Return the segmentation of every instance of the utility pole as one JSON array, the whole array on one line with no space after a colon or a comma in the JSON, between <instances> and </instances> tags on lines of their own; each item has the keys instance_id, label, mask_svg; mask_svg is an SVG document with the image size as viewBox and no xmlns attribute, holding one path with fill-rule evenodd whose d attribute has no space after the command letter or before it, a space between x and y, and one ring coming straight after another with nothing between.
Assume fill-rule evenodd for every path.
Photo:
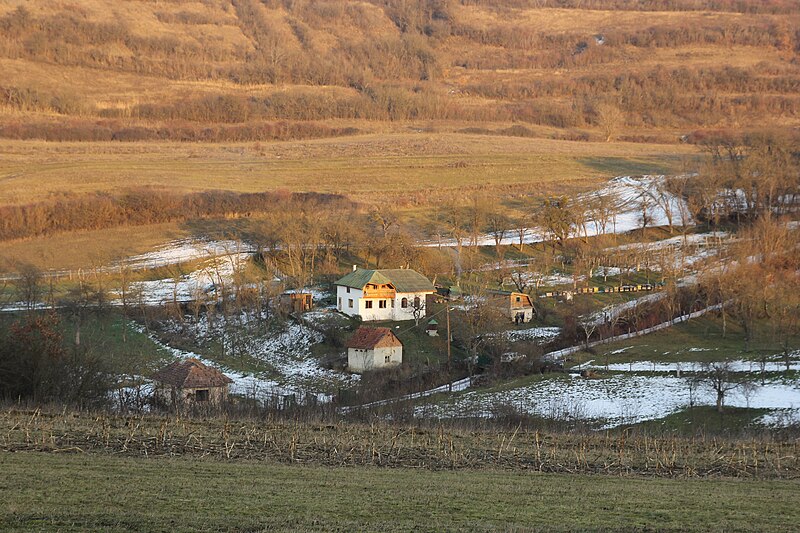
<instances>
[{"instance_id":1,"label":"utility pole","mask_svg":"<svg viewBox=\"0 0 800 533\"><path fill-rule=\"evenodd\" d=\"M445 300L446 308L446 321L447 337L446 341L447 349L447 362L448 384L448 391L452 392L451 365L451 343L450 320L449 297Z\"/></svg>"}]
</instances>

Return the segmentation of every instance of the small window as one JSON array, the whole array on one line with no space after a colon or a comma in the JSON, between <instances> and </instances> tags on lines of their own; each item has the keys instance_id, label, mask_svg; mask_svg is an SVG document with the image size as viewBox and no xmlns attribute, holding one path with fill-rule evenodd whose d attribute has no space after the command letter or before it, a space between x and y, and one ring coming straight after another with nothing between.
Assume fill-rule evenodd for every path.
<instances>
[{"instance_id":1,"label":"small window","mask_svg":"<svg viewBox=\"0 0 800 533\"><path fill-rule=\"evenodd\" d=\"M348 306L349 308L353 308L353 299L348 299Z\"/></svg>"},{"instance_id":2,"label":"small window","mask_svg":"<svg viewBox=\"0 0 800 533\"><path fill-rule=\"evenodd\" d=\"M408 306L408 299L404 297L401 301L401 307L403 308L407 308Z\"/></svg>"},{"instance_id":3,"label":"small window","mask_svg":"<svg viewBox=\"0 0 800 533\"><path fill-rule=\"evenodd\" d=\"M390 356L388 355L386 356L385 357L385 363L389 363L390 361Z\"/></svg>"},{"instance_id":4,"label":"small window","mask_svg":"<svg viewBox=\"0 0 800 533\"><path fill-rule=\"evenodd\" d=\"M346 287L346 292L348 293L352 292L350 290L350 287Z\"/></svg>"},{"instance_id":5,"label":"small window","mask_svg":"<svg viewBox=\"0 0 800 533\"><path fill-rule=\"evenodd\" d=\"M196 391L195 395L196 401L201 402L205 402L209 401L210 397L210 391L207 389L201 389Z\"/></svg>"},{"instance_id":6,"label":"small window","mask_svg":"<svg viewBox=\"0 0 800 533\"><path fill-rule=\"evenodd\" d=\"M370 300L366 300L365 303L365 308L368 309L372 309L372 304L374 303Z\"/></svg>"},{"instance_id":7,"label":"small window","mask_svg":"<svg viewBox=\"0 0 800 533\"><path fill-rule=\"evenodd\" d=\"M419 297L418 296L414 298L414 307L417 309L421 308L420 307L421 301Z\"/></svg>"},{"instance_id":8,"label":"small window","mask_svg":"<svg viewBox=\"0 0 800 533\"><path fill-rule=\"evenodd\" d=\"M521 297L517 296L516 298L516 302L521 302Z\"/></svg>"},{"instance_id":9,"label":"small window","mask_svg":"<svg viewBox=\"0 0 800 533\"><path fill-rule=\"evenodd\" d=\"M394 308L395 306L395 300L391 300L391 307Z\"/></svg>"},{"instance_id":10,"label":"small window","mask_svg":"<svg viewBox=\"0 0 800 533\"><path fill-rule=\"evenodd\" d=\"M387 308L387 301L385 300L380 300L379 303L379 308L383 309Z\"/></svg>"},{"instance_id":11,"label":"small window","mask_svg":"<svg viewBox=\"0 0 800 533\"><path fill-rule=\"evenodd\" d=\"M342 299L340 296L338 299L338 307L340 311L342 308Z\"/></svg>"}]
</instances>

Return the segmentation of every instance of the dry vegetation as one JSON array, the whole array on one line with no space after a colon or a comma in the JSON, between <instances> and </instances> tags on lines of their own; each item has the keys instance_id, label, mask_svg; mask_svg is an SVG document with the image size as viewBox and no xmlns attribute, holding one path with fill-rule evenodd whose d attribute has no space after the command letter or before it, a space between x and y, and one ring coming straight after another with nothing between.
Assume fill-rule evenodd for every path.
<instances>
[{"instance_id":1,"label":"dry vegetation","mask_svg":"<svg viewBox=\"0 0 800 533\"><path fill-rule=\"evenodd\" d=\"M420 0L347 2L336 0L316 2L237 0L154 2L82 2L79 7L62 3L4 1L0 5L0 64L6 74L0 92L3 107L0 136L20 139L141 141L162 140L239 141L335 136L409 120L514 123L557 128L551 135L566 138L607 138L604 129L634 141L676 140L678 134L706 128L795 124L800 103L797 97L798 8L790 2L675 2L671 1L598 3ZM603 109L609 105L622 110L613 120Z\"/></svg>"},{"instance_id":2,"label":"dry vegetation","mask_svg":"<svg viewBox=\"0 0 800 533\"><path fill-rule=\"evenodd\" d=\"M772 436L738 438L658 436L625 432L574 434L514 428L505 430L492 425L486 428L373 424L208 418L197 419L148 416L121 416L6 410L0 413L0 450L90 453L154 457L159 456L211 457L221 459L254 459L276 463L345 466L362 465L440 469L508 468L543 472L611 474L688 478L716 476L755 478L796 478L800 469L797 439L780 440Z\"/></svg>"},{"instance_id":3,"label":"dry vegetation","mask_svg":"<svg viewBox=\"0 0 800 533\"><path fill-rule=\"evenodd\" d=\"M28 210L86 201L72 195L109 193L116 202L132 188L153 187L159 194L190 193L212 189L249 193L280 189L340 194L369 204L390 199L407 211L436 204L458 192L481 190L507 198L528 194L553 194L586 187L593 180L614 175L697 170L698 143L722 130L794 129L798 124L800 73L798 65L800 10L795 3L776 0L759 3L721 0L657 0L639 2L393 0L341 1L226 0L38 2L0 0L0 181L0 205L28 205ZM49 232L34 229L19 237ZM95 224L61 229L93 229Z\"/></svg>"}]
</instances>

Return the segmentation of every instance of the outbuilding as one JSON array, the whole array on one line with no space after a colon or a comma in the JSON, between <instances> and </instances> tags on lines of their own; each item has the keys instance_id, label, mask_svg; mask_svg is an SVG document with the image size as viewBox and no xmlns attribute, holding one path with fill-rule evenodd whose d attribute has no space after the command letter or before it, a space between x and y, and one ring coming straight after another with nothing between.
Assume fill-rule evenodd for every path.
<instances>
[{"instance_id":1,"label":"outbuilding","mask_svg":"<svg viewBox=\"0 0 800 533\"><path fill-rule=\"evenodd\" d=\"M180 407L198 404L221 404L227 399L229 385L233 382L230 378L215 368L206 365L194 358L189 358L177 361L161 369L152 376L157 385L155 393L162 401L175 407Z\"/></svg>"},{"instance_id":2,"label":"outbuilding","mask_svg":"<svg viewBox=\"0 0 800 533\"><path fill-rule=\"evenodd\" d=\"M348 353L348 370L357 373L400 365L402 362L403 344L389 328L381 327L371 327L363 326L358 328L347 343Z\"/></svg>"},{"instance_id":3,"label":"outbuilding","mask_svg":"<svg viewBox=\"0 0 800 533\"><path fill-rule=\"evenodd\" d=\"M489 303L515 323L526 323L532 321L534 314L534 308L530 296L524 293L507 291L489 291L488 298Z\"/></svg>"},{"instance_id":4,"label":"outbuilding","mask_svg":"<svg viewBox=\"0 0 800 533\"><path fill-rule=\"evenodd\" d=\"M309 311L313 308L313 296L311 293L291 291L287 291L280 295L280 305L282 310L286 313L295 313L297 314Z\"/></svg>"}]
</instances>

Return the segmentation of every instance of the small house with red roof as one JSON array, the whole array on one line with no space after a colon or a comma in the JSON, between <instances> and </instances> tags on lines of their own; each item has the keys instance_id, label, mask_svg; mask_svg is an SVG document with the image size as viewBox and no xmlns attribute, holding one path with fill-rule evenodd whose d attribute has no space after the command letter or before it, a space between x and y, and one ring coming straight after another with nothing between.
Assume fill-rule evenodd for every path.
<instances>
[{"instance_id":1,"label":"small house with red roof","mask_svg":"<svg viewBox=\"0 0 800 533\"><path fill-rule=\"evenodd\" d=\"M403 344L390 329L385 327L369 327L363 326L358 328L347 343L348 355L348 370L357 373L400 365L402 361Z\"/></svg>"},{"instance_id":2,"label":"small house with red roof","mask_svg":"<svg viewBox=\"0 0 800 533\"><path fill-rule=\"evenodd\" d=\"M194 404L220 404L227 399L229 385L234 381L217 369L206 365L193 357L175 362L161 369L151 377L157 383L156 396L172 406L184 406Z\"/></svg>"}]
</instances>

